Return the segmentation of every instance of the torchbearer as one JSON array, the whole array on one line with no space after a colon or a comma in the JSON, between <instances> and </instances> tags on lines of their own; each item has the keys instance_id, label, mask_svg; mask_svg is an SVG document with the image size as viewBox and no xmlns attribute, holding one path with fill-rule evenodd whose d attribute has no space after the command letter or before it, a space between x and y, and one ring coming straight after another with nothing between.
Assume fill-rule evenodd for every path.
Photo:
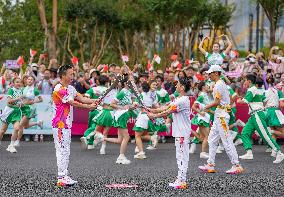
<instances>
[{"instance_id":1,"label":"torchbearer","mask_svg":"<svg viewBox=\"0 0 284 197\"><path fill-rule=\"evenodd\" d=\"M223 80L219 79L223 70L219 65L212 65L208 71L206 71L209 75L211 80L215 81L215 85L213 89L213 95L214 99L213 103L209 104L210 105L205 106L204 110L206 111L212 107L217 107L214 116L213 126L212 126L208 137L209 149L209 158L207 162L204 166L199 166L199 169L207 173L212 173L216 172L215 168L215 158L220 138L224 146L226 152L230 159L232 164L233 164L232 168L225 172L228 174L238 174L243 172L244 170L239 163L238 156L235 146L234 146L232 134L229 130L229 126L228 125L230 117L229 113L231 109L230 104L230 95L226 85Z\"/></svg>"}]
</instances>

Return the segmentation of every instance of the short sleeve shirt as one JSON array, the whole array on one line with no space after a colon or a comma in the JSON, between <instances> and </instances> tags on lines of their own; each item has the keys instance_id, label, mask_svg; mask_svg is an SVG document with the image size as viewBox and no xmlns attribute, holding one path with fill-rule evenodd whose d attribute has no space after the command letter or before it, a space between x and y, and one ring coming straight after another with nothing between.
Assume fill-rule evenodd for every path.
<instances>
[{"instance_id":1,"label":"short sleeve shirt","mask_svg":"<svg viewBox=\"0 0 284 197\"><path fill-rule=\"evenodd\" d=\"M211 53L213 54L206 52L205 57L207 58L209 66L210 65L220 65L222 64L224 59L227 56L223 53Z\"/></svg>"}]
</instances>

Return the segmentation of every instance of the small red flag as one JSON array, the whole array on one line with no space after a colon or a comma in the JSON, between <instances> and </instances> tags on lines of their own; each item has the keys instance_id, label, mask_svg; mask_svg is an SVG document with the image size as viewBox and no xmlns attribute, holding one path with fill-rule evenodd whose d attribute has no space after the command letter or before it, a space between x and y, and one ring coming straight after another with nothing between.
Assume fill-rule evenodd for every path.
<instances>
[{"instance_id":1,"label":"small red flag","mask_svg":"<svg viewBox=\"0 0 284 197\"><path fill-rule=\"evenodd\" d=\"M30 57L34 57L37 53L37 51L30 49Z\"/></svg>"},{"instance_id":2,"label":"small red flag","mask_svg":"<svg viewBox=\"0 0 284 197\"><path fill-rule=\"evenodd\" d=\"M19 56L17 60L17 62L21 67L24 63L24 59L23 56Z\"/></svg>"},{"instance_id":3,"label":"small red flag","mask_svg":"<svg viewBox=\"0 0 284 197\"><path fill-rule=\"evenodd\" d=\"M73 65L78 65L78 61L79 61L77 57L73 56L71 59Z\"/></svg>"}]
</instances>

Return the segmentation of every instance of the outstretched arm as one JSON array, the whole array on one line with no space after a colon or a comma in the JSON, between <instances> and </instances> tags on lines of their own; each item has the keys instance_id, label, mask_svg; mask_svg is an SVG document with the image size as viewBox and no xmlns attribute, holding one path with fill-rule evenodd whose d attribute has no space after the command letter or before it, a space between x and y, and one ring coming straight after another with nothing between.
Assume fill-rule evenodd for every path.
<instances>
[{"instance_id":1,"label":"outstretched arm","mask_svg":"<svg viewBox=\"0 0 284 197\"><path fill-rule=\"evenodd\" d=\"M207 51L204 49L203 50L203 45L206 38L208 38L206 35L202 40L200 44L199 45L199 49L202 53L203 54L205 55Z\"/></svg>"},{"instance_id":2,"label":"outstretched arm","mask_svg":"<svg viewBox=\"0 0 284 197\"><path fill-rule=\"evenodd\" d=\"M232 47L232 43L228 37L229 36L225 35L228 45L225 51L224 52L226 55L229 54L230 51Z\"/></svg>"}]
</instances>

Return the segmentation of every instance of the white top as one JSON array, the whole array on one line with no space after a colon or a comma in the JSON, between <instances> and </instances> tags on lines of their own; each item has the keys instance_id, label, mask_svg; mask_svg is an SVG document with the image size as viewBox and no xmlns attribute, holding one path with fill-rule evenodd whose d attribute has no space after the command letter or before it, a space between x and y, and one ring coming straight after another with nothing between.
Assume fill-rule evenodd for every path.
<instances>
[{"instance_id":1,"label":"white top","mask_svg":"<svg viewBox=\"0 0 284 197\"><path fill-rule=\"evenodd\" d=\"M143 92L141 93L142 97L142 101L145 106L151 108L152 106L157 104L158 102L158 98L156 92L148 91L150 92L145 93L147 92Z\"/></svg>"},{"instance_id":2,"label":"white top","mask_svg":"<svg viewBox=\"0 0 284 197\"><path fill-rule=\"evenodd\" d=\"M269 87L268 90L265 91L265 100L264 100L266 103L266 108L273 107L279 107L279 101L282 100L283 100L283 98L280 98L279 95L278 90L272 87ZM281 96L282 97L282 93Z\"/></svg>"},{"instance_id":3,"label":"white top","mask_svg":"<svg viewBox=\"0 0 284 197\"><path fill-rule=\"evenodd\" d=\"M230 94L228 89L227 86L224 81L220 79L216 82L214 87L213 90L213 96L215 100L216 98L220 99L220 104L221 106L225 106L230 104ZM216 117L227 117L229 116L225 109L216 108L215 113L214 113Z\"/></svg>"},{"instance_id":4,"label":"white top","mask_svg":"<svg viewBox=\"0 0 284 197\"><path fill-rule=\"evenodd\" d=\"M190 137L191 131L191 125L190 114L191 109L190 108L190 101L188 96L180 96L182 97L178 97L170 104L173 112L172 132L172 136L175 137Z\"/></svg>"},{"instance_id":5,"label":"white top","mask_svg":"<svg viewBox=\"0 0 284 197\"><path fill-rule=\"evenodd\" d=\"M109 104L107 105L111 104L111 103L116 97L117 91L118 90L114 89L112 90L103 98L102 103L103 104ZM95 95L97 95L99 97L103 95L107 90L108 88L104 86L99 86L95 87L92 87L92 89Z\"/></svg>"}]
</instances>

